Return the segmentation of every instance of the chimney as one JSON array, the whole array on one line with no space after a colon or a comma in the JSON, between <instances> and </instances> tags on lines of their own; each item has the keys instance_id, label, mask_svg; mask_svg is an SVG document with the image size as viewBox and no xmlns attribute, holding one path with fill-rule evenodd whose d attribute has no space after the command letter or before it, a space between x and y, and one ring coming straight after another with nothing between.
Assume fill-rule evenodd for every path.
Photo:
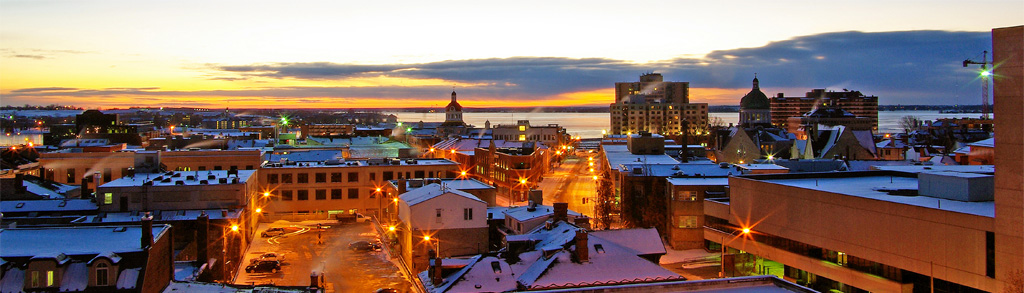
<instances>
[{"instance_id":1,"label":"chimney","mask_svg":"<svg viewBox=\"0 0 1024 293\"><path fill-rule=\"evenodd\" d=\"M440 285L443 281L443 275L442 262L441 258L436 256L436 252L433 250L429 250L428 253L430 259L429 262L429 274L431 279L431 283L436 287Z\"/></svg>"},{"instance_id":2,"label":"chimney","mask_svg":"<svg viewBox=\"0 0 1024 293\"><path fill-rule=\"evenodd\" d=\"M568 203L562 202L557 202L553 204L554 210L553 220L556 222L559 221L568 221L567 214L568 207Z\"/></svg>"},{"instance_id":3,"label":"chimney","mask_svg":"<svg viewBox=\"0 0 1024 293\"><path fill-rule=\"evenodd\" d=\"M196 241L197 255L197 263L204 264L209 261L209 216L203 210L197 219L197 237Z\"/></svg>"},{"instance_id":4,"label":"chimney","mask_svg":"<svg viewBox=\"0 0 1024 293\"><path fill-rule=\"evenodd\" d=\"M575 236L576 246L575 255L577 260L581 263L589 262L589 255L588 234L586 230L582 229L578 229L576 232L576 238Z\"/></svg>"},{"instance_id":5,"label":"chimney","mask_svg":"<svg viewBox=\"0 0 1024 293\"><path fill-rule=\"evenodd\" d=\"M580 217L575 217L573 222L575 226L585 229L590 229L590 220L588 217L584 216L578 216Z\"/></svg>"},{"instance_id":6,"label":"chimney","mask_svg":"<svg viewBox=\"0 0 1024 293\"><path fill-rule=\"evenodd\" d=\"M398 196L407 192L407 188L406 181L407 180L399 178L397 182L398 192Z\"/></svg>"},{"instance_id":7,"label":"chimney","mask_svg":"<svg viewBox=\"0 0 1024 293\"><path fill-rule=\"evenodd\" d=\"M144 216L141 219L141 237L140 242L143 249L148 249L153 243L153 227L152 218L149 212L146 212Z\"/></svg>"},{"instance_id":8,"label":"chimney","mask_svg":"<svg viewBox=\"0 0 1024 293\"><path fill-rule=\"evenodd\" d=\"M80 197L84 199L92 198L91 193L88 182L91 177L90 176L86 176L82 178L81 183L81 195Z\"/></svg>"},{"instance_id":9,"label":"chimney","mask_svg":"<svg viewBox=\"0 0 1024 293\"><path fill-rule=\"evenodd\" d=\"M310 283L309 287L312 288L322 288L320 280L323 278L323 274L318 272L314 270L314 271L311 272L310 279Z\"/></svg>"}]
</instances>

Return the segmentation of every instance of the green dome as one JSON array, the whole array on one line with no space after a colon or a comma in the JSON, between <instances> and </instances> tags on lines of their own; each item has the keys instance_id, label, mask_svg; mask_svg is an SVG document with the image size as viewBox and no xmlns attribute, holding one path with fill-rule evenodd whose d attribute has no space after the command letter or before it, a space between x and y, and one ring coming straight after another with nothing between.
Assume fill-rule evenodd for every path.
<instances>
[{"instance_id":1,"label":"green dome","mask_svg":"<svg viewBox=\"0 0 1024 293\"><path fill-rule=\"evenodd\" d=\"M765 94L759 89L759 80L755 77L753 81L753 86L752 90L741 99L740 108L743 109L770 109L770 104L769 100Z\"/></svg>"}]
</instances>

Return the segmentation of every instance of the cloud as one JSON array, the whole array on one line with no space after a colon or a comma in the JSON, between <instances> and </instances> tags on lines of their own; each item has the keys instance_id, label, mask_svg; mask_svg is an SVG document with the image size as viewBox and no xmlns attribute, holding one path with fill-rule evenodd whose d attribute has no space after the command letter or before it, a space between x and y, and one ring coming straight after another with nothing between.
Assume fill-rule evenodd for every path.
<instances>
[{"instance_id":1,"label":"cloud","mask_svg":"<svg viewBox=\"0 0 1024 293\"><path fill-rule=\"evenodd\" d=\"M34 55L20 54L17 54L13 55L8 55L8 57L17 58L38 59L36 60L45 59L48 57L41 55Z\"/></svg>"},{"instance_id":2,"label":"cloud","mask_svg":"<svg viewBox=\"0 0 1024 293\"><path fill-rule=\"evenodd\" d=\"M635 81L640 73L653 71L663 73L666 80L690 82L690 87L716 90L693 91L692 101L710 101L714 104L736 104L742 95L738 94L732 102L723 94L733 91L744 93L756 72L763 89L769 96L784 89L789 97L817 88L860 90L866 94L879 96L881 104L979 104L975 97L980 87L972 70L961 68L961 60L980 57L979 52L990 49L990 32L905 31L900 32L839 32L797 37L756 47L714 51L703 56L678 58L643 64L604 58L523 57L454 60L408 64L344 64L327 62L238 64L205 64L202 69L215 80L260 82L269 86L228 90L171 91L156 88L58 89L35 88L11 91L11 97L65 96L77 97L132 95L136 96L225 97L293 100L309 98L417 100L426 98L444 99L448 86L377 86L273 87L275 80L343 81L347 79L383 77L442 80L474 85L457 88L460 97L477 98L509 103L517 101L541 101L576 93L612 89L614 82ZM716 93L707 97L699 97L700 93Z\"/></svg>"}]
</instances>

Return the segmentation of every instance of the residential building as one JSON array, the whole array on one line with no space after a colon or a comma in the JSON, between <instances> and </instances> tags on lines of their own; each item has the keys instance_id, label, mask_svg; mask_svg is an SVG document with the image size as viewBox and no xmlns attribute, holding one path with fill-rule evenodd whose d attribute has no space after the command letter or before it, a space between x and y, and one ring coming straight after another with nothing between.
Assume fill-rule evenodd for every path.
<instances>
[{"instance_id":1,"label":"residential building","mask_svg":"<svg viewBox=\"0 0 1024 293\"><path fill-rule=\"evenodd\" d=\"M429 269L417 275L429 292L497 292L551 290L585 290L595 286L633 285L680 280L684 278L643 257L652 254L651 249L642 246L661 242L655 233L592 233L562 220L556 220L544 226L539 227L527 234L507 236L508 252L498 255L482 254L466 259L448 259L431 257Z\"/></svg>"},{"instance_id":2,"label":"residential building","mask_svg":"<svg viewBox=\"0 0 1024 293\"><path fill-rule=\"evenodd\" d=\"M400 221L397 234L404 258L411 263L415 272L426 268L428 251L444 256L470 255L488 252L487 204L471 194L434 183L399 195L398 208L398 217Z\"/></svg>"},{"instance_id":3,"label":"residential building","mask_svg":"<svg viewBox=\"0 0 1024 293\"><path fill-rule=\"evenodd\" d=\"M455 178L420 178L396 180L389 180L384 188L385 195L385 199L392 199L396 196L422 187L433 183L440 184L446 187L469 193L488 203L489 207L496 205L496 188L481 181L463 176L459 176Z\"/></svg>"},{"instance_id":4,"label":"residential building","mask_svg":"<svg viewBox=\"0 0 1024 293\"><path fill-rule=\"evenodd\" d=\"M557 215L564 214L567 221L583 228L589 228L582 223L589 220L578 212L568 210L568 203L555 203L552 205L543 205L530 202L527 206L520 206L508 207L500 211L503 215L505 231L507 235L512 235L523 234L533 230L538 227L543 225L548 221Z\"/></svg>"},{"instance_id":5,"label":"residential building","mask_svg":"<svg viewBox=\"0 0 1024 293\"><path fill-rule=\"evenodd\" d=\"M878 96L867 96L858 91L849 91L844 89L842 92L830 91L823 89L813 89L802 97L785 97L782 92L771 98L771 122L774 126L788 129L793 127L789 121L789 117L799 117L819 107L826 105L841 108L851 113L855 116L869 118L872 131L878 131Z\"/></svg>"},{"instance_id":6,"label":"residential building","mask_svg":"<svg viewBox=\"0 0 1024 293\"><path fill-rule=\"evenodd\" d=\"M789 117L787 121L788 132L795 134L798 139L807 139L808 135L815 133L820 126L832 127L841 126L851 130L871 132L876 126L877 121L873 121L868 117L859 117L838 107L823 106L799 116Z\"/></svg>"},{"instance_id":7,"label":"residential building","mask_svg":"<svg viewBox=\"0 0 1024 293\"><path fill-rule=\"evenodd\" d=\"M170 225L153 225L151 220L143 220L141 226L45 227L37 228L0 228L0 254L1 266L0 291L7 292L159 292L169 284L173 276L173 265L172 230Z\"/></svg>"},{"instance_id":8,"label":"residential building","mask_svg":"<svg viewBox=\"0 0 1024 293\"><path fill-rule=\"evenodd\" d=\"M679 134L687 131L693 133L707 126L707 104L689 104L689 82L665 82L662 75L658 73L647 73L640 76L639 82L619 82L615 84L615 101L610 106L610 134L630 134L644 131L657 134L668 135Z\"/></svg>"}]
</instances>

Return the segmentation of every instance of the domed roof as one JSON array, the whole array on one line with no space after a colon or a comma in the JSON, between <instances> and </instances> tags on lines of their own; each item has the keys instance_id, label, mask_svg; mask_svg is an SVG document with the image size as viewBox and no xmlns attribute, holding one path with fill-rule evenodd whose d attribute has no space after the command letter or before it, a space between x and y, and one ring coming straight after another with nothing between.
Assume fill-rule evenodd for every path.
<instances>
[{"instance_id":1,"label":"domed roof","mask_svg":"<svg viewBox=\"0 0 1024 293\"><path fill-rule=\"evenodd\" d=\"M759 89L759 82L756 76L753 80L753 86L752 90L741 99L740 108L743 109L770 109L770 104L769 100L765 94Z\"/></svg>"},{"instance_id":2,"label":"domed roof","mask_svg":"<svg viewBox=\"0 0 1024 293\"><path fill-rule=\"evenodd\" d=\"M456 97L456 93L454 90L451 94L451 102L445 107L446 111L462 111L462 106L457 102Z\"/></svg>"}]
</instances>

